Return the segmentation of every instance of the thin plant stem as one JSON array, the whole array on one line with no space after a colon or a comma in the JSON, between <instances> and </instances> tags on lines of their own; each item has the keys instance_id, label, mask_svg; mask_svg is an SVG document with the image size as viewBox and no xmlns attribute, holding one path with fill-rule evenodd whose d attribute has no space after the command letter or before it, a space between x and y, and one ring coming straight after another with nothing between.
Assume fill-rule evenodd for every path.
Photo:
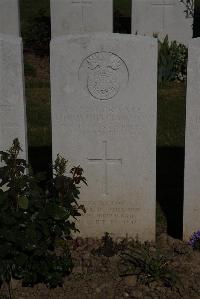
<instances>
[{"instance_id":1,"label":"thin plant stem","mask_svg":"<svg viewBox=\"0 0 200 299\"><path fill-rule=\"evenodd\" d=\"M9 299L12 299L12 293L11 282L10 280L7 284L8 288Z\"/></svg>"}]
</instances>

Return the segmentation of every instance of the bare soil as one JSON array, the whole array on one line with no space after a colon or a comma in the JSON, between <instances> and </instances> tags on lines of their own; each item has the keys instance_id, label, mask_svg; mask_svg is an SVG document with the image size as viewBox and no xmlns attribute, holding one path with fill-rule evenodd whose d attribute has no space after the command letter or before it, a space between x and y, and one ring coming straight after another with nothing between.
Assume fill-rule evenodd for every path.
<instances>
[{"instance_id":1,"label":"bare soil","mask_svg":"<svg viewBox=\"0 0 200 299\"><path fill-rule=\"evenodd\" d=\"M64 283L62 288L50 289L41 284L31 288L22 288L20 282L14 281L12 286L14 298L21 299L30 299L34 298L43 299L57 298L82 299L117 299L128 298L161 299L165 298L170 299L182 298L187 299L195 299L200 298L200 252L193 251L191 247L185 243L179 240L171 238L167 234L163 233L157 238L156 244L151 246L159 249L161 253L169 258L169 265L170 269L176 272L177 276L175 287L166 287L162 281L154 281L147 285L141 283L136 275L122 277L120 270L120 255L117 254L110 257L94 254L95 250L103 245L101 240L87 239L76 239L71 244L72 253L75 266L71 275L65 278ZM6 287L4 286L1 291L0 294L6 294Z\"/></svg>"}]
</instances>

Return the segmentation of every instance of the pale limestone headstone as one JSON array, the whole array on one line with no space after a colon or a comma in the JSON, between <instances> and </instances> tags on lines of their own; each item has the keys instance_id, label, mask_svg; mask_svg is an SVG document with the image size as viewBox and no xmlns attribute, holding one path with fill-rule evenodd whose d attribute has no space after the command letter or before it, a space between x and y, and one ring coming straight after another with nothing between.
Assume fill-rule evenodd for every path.
<instances>
[{"instance_id":1,"label":"pale limestone headstone","mask_svg":"<svg viewBox=\"0 0 200 299\"><path fill-rule=\"evenodd\" d=\"M11 146L13 139L18 138L20 142L22 148L24 152L22 156L27 159L27 151L26 128L26 123L24 95L23 71L22 56L22 43L21 38L16 38L9 35L0 34L0 150L7 150Z\"/></svg>"},{"instance_id":2,"label":"pale limestone headstone","mask_svg":"<svg viewBox=\"0 0 200 299\"><path fill-rule=\"evenodd\" d=\"M79 33L106 32L111 33L113 30L113 0L51 0L51 25L52 37L54 37L69 34Z\"/></svg>"},{"instance_id":3,"label":"pale limestone headstone","mask_svg":"<svg viewBox=\"0 0 200 299\"><path fill-rule=\"evenodd\" d=\"M190 237L192 233L200 229L200 38L196 38L198 39L194 39L190 42L189 49L187 83L187 90L186 113L186 125L185 148L185 167L184 190L184 206L183 233L183 237L186 241Z\"/></svg>"},{"instance_id":4,"label":"pale limestone headstone","mask_svg":"<svg viewBox=\"0 0 200 299\"><path fill-rule=\"evenodd\" d=\"M155 198L156 176L156 117L157 95L157 42L155 38L113 34L94 34L54 38L51 44L51 73L52 95L52 108L53 160L59 152L69 161L69 167L81 164L88 182L88 187L81 188L81 202L85 205L87 213L80 218L79 228L82 236L87 237L100 237L106 232L110 233L115 237L123 237L127 236L143 240L155 240Z\"/></svg>"},{"instance_id":5,"label":"pale limestone headstone","mask_svg":"<svg viewBox=\"0 0 200 299\"><path fill-rule=\"evenodd\" d=\"M0 0L0 33L16 36L19 36L20 34L20 25L19 8L19 4L18 0Z\"/></svg>"},{"instance_id":6,"label":"pale limestone headstone","mask_svg":"<svg viewBox=\"0 0 200 299\"><path fill-rule=\"evenodd\" d=\"M136 34L152 36L157 33L161 40L167 35L171 41L175 40L180 43L186 44L187 46L189 40L192 38L192 27L193 19L187 15L185 5L179 0L132 0L132 34L138 33Z\"/></svg>"}]
</instances>

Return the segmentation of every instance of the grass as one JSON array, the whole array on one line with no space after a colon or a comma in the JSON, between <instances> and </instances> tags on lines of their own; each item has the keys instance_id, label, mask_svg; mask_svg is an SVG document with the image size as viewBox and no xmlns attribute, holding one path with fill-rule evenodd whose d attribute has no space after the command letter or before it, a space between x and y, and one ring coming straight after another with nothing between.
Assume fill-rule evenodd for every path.
<instances>
[{"instance_id":1,"label":"grass","mask_svg":"<svg viewBox=\"0 0 200 299\"><path fill-rule=\"evenodd\" d=\"M26 82L26 89L27 111L28 135L29 146L33 147L37 147L50 146L51 144L51 114L50 91L50 86L48 81L42 81L35 80Z\"/></svg>"},{"instance_id":2,"label":"grass","mask_svg":"<svg viewBox=\"0 0 200 299\"><path fill-rule=\"evenodd\" d=\"M159 87L158 92L158 103L157 126L157 145L161 147L167 146L168 147L184 147L185 129L185 111L186 85L182 83L177 83L171 82Z\"/></svg>"}]
</instances>

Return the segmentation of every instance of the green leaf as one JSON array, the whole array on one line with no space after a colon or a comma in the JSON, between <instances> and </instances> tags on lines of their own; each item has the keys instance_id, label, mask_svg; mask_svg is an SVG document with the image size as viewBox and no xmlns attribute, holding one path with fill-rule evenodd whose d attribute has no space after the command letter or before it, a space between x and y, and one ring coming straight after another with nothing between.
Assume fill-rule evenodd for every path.
<instances>
[{"instance_id":1,"label":"green leaf","mask_svg":"<svg viewBox=\"0 0 200 299\"><path fill-rule=\"evenodd\" d=\"M20 196L18 199L18 205L21 209L26 210L28 207L28 198L25 196Z\"/></svg>"}]
</instances>

